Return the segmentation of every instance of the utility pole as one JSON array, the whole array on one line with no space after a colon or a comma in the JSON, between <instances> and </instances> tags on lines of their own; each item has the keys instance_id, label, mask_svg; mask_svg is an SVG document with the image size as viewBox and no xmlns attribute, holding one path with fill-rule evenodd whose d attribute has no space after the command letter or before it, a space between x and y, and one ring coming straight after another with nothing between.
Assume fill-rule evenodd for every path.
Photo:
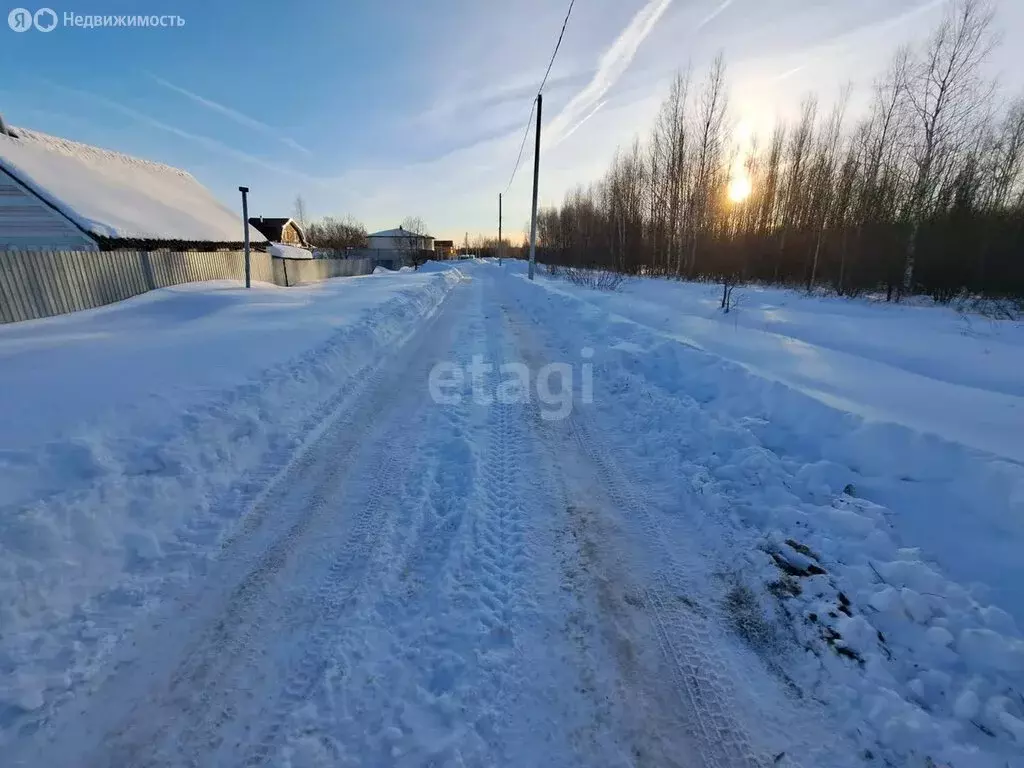
<instances>
[{"instance_id":1,"label":"utility pole","mask_svg":"<svg viewBox=\"0 0 1024 768\"><path fill-rule=\"evenodd\" d=\"M499 267L502 263L503 242L502 237L502 199L503 193L499 193L499 232L498 249Z\"/></svg>"},{"instance_id":2,"label":"utility pole","mask_svg":"<svg viewBox=\"0 0 1024 768\"><path fill-rule=\"evenodd\" d=\"M542 94L538 93L537 98L537 115L535 145L535 154L533 186L531 230L528 278L534 280L536 251L537 219L538 190L541 135Z\"/></svg>"},{"instance_id":3,"label":"utility pole","mask_svg":"<svg viewBox=\"0 0 1024 768\"><path fill-rule=\"evenodd\" d=\"M251 286L250 249L249 222L247 200L247 195L250 188L240 185L239 190L242 195L242 209L243 215L244 237L245 273L245 285L248 290Z\"/></svg>"}]
</instances>

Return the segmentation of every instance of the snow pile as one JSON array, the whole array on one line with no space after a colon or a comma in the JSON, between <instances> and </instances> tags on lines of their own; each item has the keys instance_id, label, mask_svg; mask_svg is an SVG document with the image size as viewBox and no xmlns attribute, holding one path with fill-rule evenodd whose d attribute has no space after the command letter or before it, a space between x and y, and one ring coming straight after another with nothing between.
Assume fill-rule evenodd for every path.
<instances>
[{"instance_id":1,"label":"snow pile","mask_svg":"<svg viewBox=\"0 0 1024 768\"><path fill-rule=\"evenodd\" d=\"M776 637L768 655L805 694L826 702L863 747L865 757L896 765L994 768L1020 764L1024 748L1024 638L1010 610L1018 606L1020 554L1024 549L1024 467L890 423L875 423L826 405L802 391L751 373L750 369L593 306L594 294L542 280L548 299L533 321L560 334L566 351L595 346L595 406L608 418L607 433L618 435L617 456L634 456L639 486L662 486L662 497L703 522L708 556L756 587ZM933 541L949 536L941 559L922 549L913 534L929 525ZM954 574L992 574L987 586L966 583ZM1007 605L1002 608L986 596L995 592Z\"/></svg>"},{"instance_id":2,"label":"snow pile","mask_svg":"<svg viewBox=\"0 0 1024 768\"><path fill-rule=\"evenodd\" d=\"M170 586L195 575L245 513L258 492L330 410L346 406L346 393L435 309L462 276L454 271L428 276L411 275L387 281L340 279L309 288L240 290L222 283L161 290L108 308L0 328L0 385L8 396L0 407L0 420L8 426L0 464L0 745L21 727L30 727L38 709L85 679L122 630ZM77 390L69 392L65 382L75 380Z\"/></svg>"},{"instance_id":3,"label":"snow pile","mask_svg":"<svg viewBox=\"0 0 1024 768\"><path fill-rule=\"evenodd\" d=\"M313 254L311 251L298 247L280 243L271 243L268 247L269 252L273 257L284 258L310 260L314 258Z\"/></svg>"},{"instance_id":4,"label":"snow pile","mask_svg":"<svg viewBox=\"0 0 1024 768\"><path fill-rule=\"evenodd\" d=\"M112 238L198 241L240 243L244 239L241 215L223 206L190 174L175 168L24 129L17 128L17 139L0 134L0 166L89 233ZM252 242L266 242L260 233L251 231Z\"/></svg>"}]
</instances>

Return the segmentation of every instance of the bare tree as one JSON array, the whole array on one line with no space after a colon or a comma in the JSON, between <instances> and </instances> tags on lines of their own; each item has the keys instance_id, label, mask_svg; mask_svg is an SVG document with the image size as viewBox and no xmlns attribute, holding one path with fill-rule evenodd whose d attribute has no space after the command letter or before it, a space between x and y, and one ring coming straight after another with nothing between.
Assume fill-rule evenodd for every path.
<instances>
[{"instance_id":1,"label":"bare tree","mask_svg":"<svg viewBox=\"0 0 1024 768\"><path fill-rule=\"evenodd\" d=\"M1011 206L1021 195L1021 182L1024 175L1024 96L1018 96L1011 104L994 138L992 148L992 180L993 186L988 204L992 208L999 209Z\"/></svg>"},{"instance_id":2,"label":"bare tree","mask_svg":"<svg viewBox=\"0 0 1024 768\"><path fill-rule=\"evenodd\" d=\"M984 100L990 91L980 79L980 68L995 42L990 31L994 14L986 0L955 0L919 56L907 69L906 91L915 125L912 153L914 180L907 213L911 226L906 248L901 294L913 289L917 241L921 221L931 210L938 192L938 183L948 171L955 154L963 145L967 136L975 126Z\"/></svg>"},{"instance_id":3,"label":"bare tree","mask_svg":"<svg viewBox=\"0 0 1024 768\"><path fill-rule=\"evenodd\" d=\"M686 111L690 82L690 72L676 74L671 86L668 97L662 107L655 129L655 137L651 147L657 147L657 152L652 152L652 157L661 161L660 166L652 163L649 180L652 186L658 185L658 190L651 195L651 217L664 217L665 258L666 272L674 268L678 275L682 265L682 209L685 193L688 145L688 128L686 120Z\"/></svg>"},{"instance_id":4,"label":"bare tree","mask_svg":"<svg viewBox=\"0 0 1024 768\"><path fill-rule=\"evenodd\" d=\"M426 226L422 218L417 216L406 216L399 228L406 234L395 240L399 250L403 256L403 260L413 265L416 270L427 259L426 248Z\"/></svg>"},{"instance_id":5,"label":"bare tree","mask_svg":"<svg viewBox=\"0 0 1024 768\"><path fill-rule=\"evenodd\" d=\"M702 231L706 228L715 196L714 192L722 180L721 160L725 143L725 123L728 101L726 90L724 57L720 52L715 58L699 99L693 176L689 204L690 249L686 273L695 274L698 244ZM682 273L682 264L677 262L677 275Z\"/></svg>"},{"instance_id":6,"label":"bare tree","mask_svg":"<svg viewBox=\"0 0 1024 768\"><path fill-rule=\"evenodd\" d=\"M306 228L306 236L311 245L336 257L343 257L348 250L366 248L368 243L366 228L359 222L350 217L340 218L326 217L319 221L310 223Z\"/></svg>"},{"instance_id":7,"label":"bare tree","mask_svg":"<svg viewBox=\"0 0 1024 768\"><path fill-rule=\"evenodd\" d=\"M851 90L849 84L844 89L839 101L833 111L824 131L819 138L810 174L811 217L815 232L815 239L810 268L807 275L806 290L810 294L816 281L822 245L826 230L834 213L833 207L837 190L835 176L842 129Z\"/></svg>"},{"instance_id":8,"label":"bare tree","mask_svg":"<svg viewBox=\"0 0 1024 768\"><path fill-rule=\"evenodd\" d=\"M757 230L764 235L773 232L778 224L781 213L779 200L782 183L782 166L786 142L786 126L780 122L773 131L765 161L760 167L764 171L752 177L752 182L757 198Z\"/></svg>"},{"instance_id":9,"label":"bare tree","mask_svg":"<svg viewBox=\"0 0 1024 768\"><path fill-rule=\"evenodd\" d=\"M301 194L296 196L293 208L293 215L292 217L304 231L309 223L306 204L304 199Z\"/></svg>"}]
</instances>

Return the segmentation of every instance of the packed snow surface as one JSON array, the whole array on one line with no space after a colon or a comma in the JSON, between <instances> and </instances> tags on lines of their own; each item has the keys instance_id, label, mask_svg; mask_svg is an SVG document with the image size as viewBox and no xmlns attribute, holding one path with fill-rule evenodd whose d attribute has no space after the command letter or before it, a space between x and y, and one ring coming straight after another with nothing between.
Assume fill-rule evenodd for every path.
<instances>
[{"instance_id":1,"label":"packed snow surface","mask_svg":"<svg viewBox=\"0 0 1024 768\"><path fill-rule=\"evenodd\" d=\"M1012 450L969 442L877 395L885 389L830 374L827 356L798 377L790 359L776 360L777 337L862 358L937 382L1019 397L1005 350L1020 341L1016 327L992 325L955 349L978 363L967 373L941 360L957 343L920 350L904 334L930 337L955 320L939 309L901 310L767 292L724 318L715 312L709 287L635 280L618 294L601 294L545 277L529 283L520 264L472 261L286 289L215 284L166 290L86 313L0 328L0 422L10 426L0 458L0 739L5 765L558 766L900 766L982 768L1024 765L1024 653L1019 608L1020 469ZM876 332L826 333L843 316ZM772 333L762 319L785 301ZM844 396L822 392L830 376Z\"/></svg>"},{"instance_id":2,"label":"packed snow surface","mask_svg":"<svg viewBox=\"0 0 1024 768\"><path fill-rule=\"evenodd\" d=\"M0 133L0 166L89 233L112 238L198 241L238 243L243 241L243 227L240 213L229 210L191 175L176 168L17 127L15 138ZM265 242L265 237L252 229L249 236L253 242Z\"/></svg>"}]
</instances>

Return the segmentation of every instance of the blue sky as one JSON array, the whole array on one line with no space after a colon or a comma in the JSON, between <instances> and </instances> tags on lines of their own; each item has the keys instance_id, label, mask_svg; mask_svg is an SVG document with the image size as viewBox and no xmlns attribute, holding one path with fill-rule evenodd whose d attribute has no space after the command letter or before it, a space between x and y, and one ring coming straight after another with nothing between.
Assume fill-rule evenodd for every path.
<instances>
[{"instance_id":1,"label":"blue sky","mask_svg":"<svg viewBox=\"0 0 1024 768\"><path fill-rule=\"evenodd\" d=\"M9 122L189 169L226 204L235 206L239 184L250 186L253 214L290 215L295 196L302 193L313 216L354 214L371 230L394 226L409 214L422 217L434 235L455 238L496 229L496 195L505 188L518 152L531 102L560 28L566 4L552 0L466 0L296 1L274 4L262 0L172 1L146 3L146 14L176 14L185 19L185 27L149 29L57 29L50 33L0 31L0 111ZM854 107L897 44L922 37L942 14L941 0L578 0L545 96L545 144L542 156L541 201L554 202L572 185L598 178L618 146L646 133L673 73L691 61L698 72L721 49L729 66L732 120L744 130L768 130L776 115L792 113L805 93L816 90L826 105L846 80L854 84ZM1004 43L995 60L1004 93L1016 93L1024 84L1013 55L1024 40L1024 7L1016 0L997 1ZM506 231L519 232L529 219L530 150L506 200ZM123 0L82 0L89 4L51 5L58 14L141 14L140 4Z\"/></svg>"}]
</instances>

